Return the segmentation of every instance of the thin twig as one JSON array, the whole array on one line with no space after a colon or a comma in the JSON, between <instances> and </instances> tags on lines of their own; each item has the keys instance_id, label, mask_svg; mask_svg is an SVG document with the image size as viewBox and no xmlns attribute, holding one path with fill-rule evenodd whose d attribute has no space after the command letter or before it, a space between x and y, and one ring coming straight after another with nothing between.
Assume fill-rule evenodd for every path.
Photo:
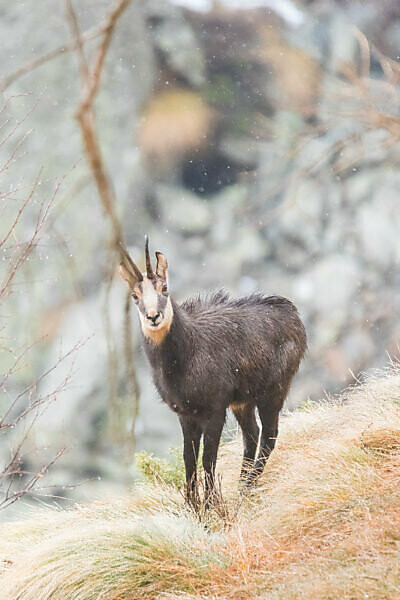
<instances>
[{"instance_id":1,"label":"thin twig","mask_svg":"<svg viewBox=\"0 0 400 600\"><path fill-rule=\"evenodd\" d=\"M139 397L140 393L138 380L134 366L134 352L132 340L131 309L132 304L131 299L131 293L126 294L124 317L124 329L123 333L124 337L124 347L125 369L126 378L128 383L127 392L134 402L132 418L131 435L130 439L134 447L135 439L135 425L137 420L139 408Z\"/></svg>"},{"instance_id":2,"label":"thin twig","mask_svg":"<svg viewBox=\"0 0 400 600\"><path fill-rule=\"evenodd\" d=\"M72 40L56 48L41 56L35 58L22 65L19 69L5 77L0 84L0 93L5 91L11 84L24 75L31 72L37 68L57 57L71 51L76 50L77 46L76 40ZM80 35L80 41L82 45L101 36L108 26L108 21L106 20L89 29Z\"/></svg>"},{"instance_id":3,"label":"thin twig","mask_svg":"<svg viewBox=\"0 0 400 600\"><path fill-rule=\"evenodd\" d=\"M88 66L84 52L83 45L84 45L82 37L80 34L78 21L77 16L73 8L72 0L66 0L66 10L67 16L71 24L71 29L72 29L77 51L79 58L80 67L81 71L81 75L84 80L90 76Z\"/></svg>"}]
</instances>

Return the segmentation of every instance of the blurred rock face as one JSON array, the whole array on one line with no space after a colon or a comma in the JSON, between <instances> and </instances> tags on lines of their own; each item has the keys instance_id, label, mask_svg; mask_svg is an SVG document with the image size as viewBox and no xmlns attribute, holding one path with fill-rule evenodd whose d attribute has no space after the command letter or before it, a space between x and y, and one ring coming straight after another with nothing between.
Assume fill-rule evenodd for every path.
<instances>
[{"instance_id":1,"label":"blurred rock face","mask_svg":"<svg viewBox=\"0 0 400 600\"><path fill-rule=\"evenodd\" d=\"M309 334L309 354L291 390L289 407L340 389L362 370L386 363L387 353L398 356L400 292L398 269L400 258L400 214L398 208L400 133L398 63L382 58L381 51L396 61L394 40L400 40L400 17L395 2L332 2L296 3L303 16L294 27L270 9L231 10L197 13L162 2L134 3L116 30L97 107L100 136L132 254L139 264L143 257L143 233L149 233L152 249L165 251L170 265L171 288L176 298L224 286L237 295L257 291L288 296L299 306ZM107 229L83 160L69 177L64 204L47 241L54 250L45 264L52 286L35 286L32 306L14 307L15 329L35 318L51 336L32 369L53 362L61 339L71 341L95 331L94 341L81 350L76 386L45 419L39 438L50 445L63 433L75 446L65 464L71 473L104 475L107 480L130 481L132 474L121 462L117 442L130 436L133 418L124 377L122 346L123 287L116 281L110 297L112 341L117 357L117 404L108 405L108 360L102 318ZM59 58L16 83L9 94L30 90L36 95L46 86L44 99L30 118L37 132L28 146L32 156L25 170L32 174L40 163L46 165L50 176L65 174L81 153L73 112L78 96L75 56ZM175 417L158 402L145 361L138 349L136 359L141 391L140 410L136 428L138 446L158 453L180 439ZM50 49L68 37L63 14L51 4L52 24L44 41L39 24L47 10L45 2L33 12L14 8L0 23L5 40L9 29L24 32L33 24L39 52ZM98 21L108 3L81 2L78 14L85 28ZM3 75L29 58L19 47L10 69L3 60ZM378 45L367 70L368 43L355 24ZM32 264L38 279L44 268L41 261ZM135 328L137 347L141 337Z\"/></svg>"},{"instance_id":2,"label":"blurred rock face","mask_svg":"<svg viewBox=\"0 0 400 600\"><path fill-rule=\"evenodd\" d=\"M398 93L395 75L389 82L379 58L392 44L384 38L389 15L398 26L396 9L389 2L375 23L376 6L369 2L363 9L355 3L315 2L301 8L304 18L293 28L269 9L201 13L181 12L182 32L190 25L198 53L203 59L202 76L193 82L190 61L174 69L174 37L166 44L166 24L171 17L165 13L155 18L151 10L147 16L152 23L154 45L158 52L160 75L149 107L174 89L177 95L185 86L202 98L213 112L213 129L204 125L196 145L189 137L185 147L185 127L176 127L176 141L165 154L175 165L165 174L162 157L151 167L156 179L150 185L161 227L167 222L170 235L184 237L188 256L181 256L176 269L181 273L183 264L193 262L192 246L205 266L213 262L221 280L205 268L203 287L227 286L241 294L257 289L288 295L299 304L308 326L310 338L310 359L297 381L290 401L295 404L305 396L319 394L322 387L334 392L352 379L350 374L383 362L387 344L393 349L398 331L389 333L396 316L389 308L386 322L377 317L380 296L390 287L394 311L399 301L395 271L399 245L392 201L398 183L394 167L398 151L399 115L395 104ZM368 67L368 41L357 26L364 26L376 37L379 29L381 40ZM144 108L147 128L152 119L151 109ZM157 136L156 146L168 134L168 127ZM144 161L151 158L147 145L143 144ZM163 102L164 120L168 120L168 102ZM163 48L159 47L158 30L163 30ZM192 123L202 120L193 108ZM176 34L176 15L171 33Z\"/></svg>"}]
</instances>

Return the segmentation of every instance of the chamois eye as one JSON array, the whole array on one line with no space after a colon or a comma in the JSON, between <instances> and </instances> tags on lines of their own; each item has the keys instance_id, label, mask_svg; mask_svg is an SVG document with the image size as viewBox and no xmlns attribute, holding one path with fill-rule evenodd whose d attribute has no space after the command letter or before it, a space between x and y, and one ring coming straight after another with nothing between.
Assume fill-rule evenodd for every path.
<instances>
[{"instance_id":1,"label":"chamois eye","mask_svg":"<svg viewBox=\"0 0 400 600\"><path fill-rule=\"evenodd\" d=\"M132 292L131 297L132 295L133 300L136 302L138 299L138 297L136 293Z\"/></svg>"},{"instance_id":2,"label":"chamois eye","mask_svg":"<svg viewBox=\"0 0 400 600\"><path fill-rule=\"evenodd\" d=\"M163 294L167 294L168 290L168 288L166 284L163 284L162 288L162 292Z\"/></svg>"}]
</instances>

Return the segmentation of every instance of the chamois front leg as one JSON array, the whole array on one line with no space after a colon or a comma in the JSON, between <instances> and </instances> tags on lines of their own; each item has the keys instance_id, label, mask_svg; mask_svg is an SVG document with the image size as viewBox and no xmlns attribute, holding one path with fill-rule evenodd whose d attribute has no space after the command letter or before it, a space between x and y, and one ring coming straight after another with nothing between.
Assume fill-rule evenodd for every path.
<instances>
[{"instance_id":1,"label":"chamois front leg","mask_svg":"<svg viewBox=\"0 0 400 600\"><path fill-rule=\"evenodd\" d=\"M183 453L186 477L186 484L185 493L186 501L191 504L196 508L198 504L197 477L197 462L202 431L200 425L196 422L189 418L181 416L180 421L182 429L184 441L184 446Z\"/></svg>"},{"instance_id":2,"label":"chamois front leg","mask_svg":"<svg viewBox=\"0 0 400 600\"><path fill-rule=\"evenodd\" d=\"M215 471L218 449L223 427L225 420L225 411L221 413L212 414L204 427L204 437L203 460L203 464L205 480L205 495L204 499L206 508L209 508L215 498Z\"/></svg>"}]
</instances>

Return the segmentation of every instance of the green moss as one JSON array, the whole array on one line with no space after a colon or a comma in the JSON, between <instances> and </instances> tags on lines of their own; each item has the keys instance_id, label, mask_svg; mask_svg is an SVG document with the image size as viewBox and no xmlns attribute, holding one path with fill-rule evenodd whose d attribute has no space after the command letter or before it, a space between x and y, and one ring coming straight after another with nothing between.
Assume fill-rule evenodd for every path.
<instances>
[{"instance_id":1,"label":"green moss","mask_svg":"<svg viewBox=\"0 0 400 600\"><path fill-rule=\"evenodd\" d=\"M251 111L247 110L236 111L232 121L230 131L237 135L246 135L252 132L256 126L255 115Z\"/></svg>"},{"instance_id":2,"label":"green moss","mask_svg":"<svg viewBox=\"0 0 400 600\"><path fill-rule=\"evenodd\" d=\"M182 450L177 448L170 448L169 452L170 458L159 458L150 453L143 451L135 453L136 466L146 481L153 483L162 483L179 488L183 487L185 480L185 472L182 454Z\"/></svg>"},{"instance_id":3,"label":"green moss","mask_svg":"<svg viewBox=\"0 0 400 600\"><path fill-rule=\"evenodd\" d=\"M227 75L223 74L219 74L206 84L202 91L202 94L205 100L211 104L219 108L234 108L236 101L236 91L234 81Z\"/></svg>"}]
</instances>

